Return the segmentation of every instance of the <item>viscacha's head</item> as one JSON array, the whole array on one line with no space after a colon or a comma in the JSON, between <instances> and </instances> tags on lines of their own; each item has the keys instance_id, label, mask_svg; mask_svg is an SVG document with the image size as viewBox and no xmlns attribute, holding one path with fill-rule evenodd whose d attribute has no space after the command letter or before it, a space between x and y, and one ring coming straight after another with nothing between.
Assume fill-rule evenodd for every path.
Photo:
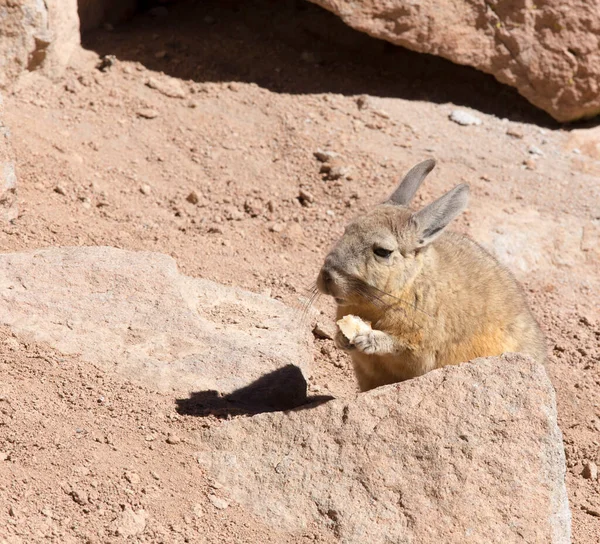
<instances>
[{"instance_id":1,"label":"viscacha's head","mask_svg":"<svg viewBox=\"0 0 600 544\"><path fill-rule=\"evenodd\" d=\"M422 182L435 166L435 161L431 159L418 164L411 169L388 200L366 214L355 219L347 226L343 235L327 256L318 276L317 285L320 292L334 297L338 305L362 304L367 295L374 292L389 293L400 290L411 275L418 255L426 250L454 218L464 210L468 201L469 189L466 184L459 185L418 212L411 211L408 206Z\"/></svg>"}]
</instances>

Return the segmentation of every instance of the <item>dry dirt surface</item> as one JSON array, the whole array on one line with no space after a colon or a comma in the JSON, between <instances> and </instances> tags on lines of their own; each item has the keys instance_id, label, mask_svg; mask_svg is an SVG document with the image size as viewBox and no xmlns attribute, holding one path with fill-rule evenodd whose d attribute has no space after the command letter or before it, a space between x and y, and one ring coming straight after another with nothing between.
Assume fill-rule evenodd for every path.
<instances>
[{"instance_id":1,"label":"dry dirt surface","mask_svg":"<svg viewBox=\"0 0 600 544\"><path fill-rule=\"evenodd\" d=\"M519 277L549 341L548 373L557 392L559 420L565 442L574 543L591 544L600 541L600 485L594 465L600 464L600 367L599 282L600 160L571 145L569 132L534 110L514 92L495 83L492 78L431 57L406 52L348 30L333 16L308 3L258 1L250 2L182 2L118 27L103 29L83 37L87 52L78 56L62 81L52 82L30 73L6 99L6 117L18 161L20 216L0 231L0 251L7 252L52 246L97 245L162 252L175 258L182 273L264 293L300 309L328 248L352 217L385 198L408 167L432 155L439 162L417 198L417 206L461 182L471 183L471 205L455 226L492 249ZM220 496L219 483L210 480L195 460L191 436L200 429L221 423L216 417L179 413L177 399L1 330L0 335L0 542L169 542L330 542L332 535L312 526L300 537L278 532ZM356 392L348 357L336 351L330 339L315 339L312 391L343 398ZM448 119L453 110L465 108L482 123L463 126ZM331 323L334 308L322 298L314 303L321 322ZM321 162L314 154L320 150L338 154Z\"/></svg>"}]
</instances>

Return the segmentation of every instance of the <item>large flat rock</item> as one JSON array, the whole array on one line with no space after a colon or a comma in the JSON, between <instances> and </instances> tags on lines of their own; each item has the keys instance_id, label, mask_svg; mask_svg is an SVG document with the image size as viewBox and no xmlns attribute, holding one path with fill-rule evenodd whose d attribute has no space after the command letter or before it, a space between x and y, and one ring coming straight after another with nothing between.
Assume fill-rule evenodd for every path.
<instances>
[{"instance_id":1,"label":"large flat rock","mask_svg":"<svg viewBox=\"0 0 600 544\"><path fill-rule=\"evenodd\" d=\"M306 393L306 380L311 360L311 336L308 328L299 326L297 313L277 301L236 288L226 287L207 280L185 277L178 272L175 260L165 255L146 252L131 252L106 247L58 248L0 255L0 324L7 325L16 333L40 342L45 342L66 354L79 353L85 360L113 370L156 389L189 392L216 391L225 395L259 382L258 394L263 396L278 385L278 379L265 382L265 376L283 377L292 382L279 400L292 405L301 403Z\"/></svg>"},{"instance_id":2,"label":"large flat rock","mask_svg":"<svg viewBox=\"0 0 600 544\"><path fill-rule=\"evenodd\" d=\"M223 486L218 493L245 506L273 526L300 534L314 523L327 528L344 543L517 543L527 542L570 543L570 514L565 484L565 462L561 433L557 425L554 390L542 366L523 356L512 354L434 371L420 378L370 391L350 400L338 400L293 412L261 414L250 418L240 418L200 431L198 461Z\"/></svg>"},{"instance_id":3,"label":"large flat rock","mask_svg":"<svg viewBox=\"0 0 600 544\"><path fill-rule=\"evenodd\" d=\"M349 25L372 36L421 52L440 56L459 64L468 65L494 75L500 82L513 86L532 103L560 121L569 121L583 117L592 117L600 113L600 10L597 3L584 0L548 0L536 3L531 0L517 3L497 0L459 0L454 2L394 0L310 0L337 14Z\"/></svg>"}]
</instances>

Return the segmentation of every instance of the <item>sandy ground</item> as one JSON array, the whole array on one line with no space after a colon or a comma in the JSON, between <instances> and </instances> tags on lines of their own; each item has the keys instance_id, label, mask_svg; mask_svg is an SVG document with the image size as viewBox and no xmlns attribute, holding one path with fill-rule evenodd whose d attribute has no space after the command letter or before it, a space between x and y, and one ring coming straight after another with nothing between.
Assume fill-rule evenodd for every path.
<instances>
[{"instance_id":1,"label":"sandy ground","mask_svg":"<svg viewBox=\"0 0 600 544\"><path fill-rule=\"evenodd\" d=\"M409 166L432 155L439 163L419 195L417 205L463 181L472 184L472 203L455 227L499 248L508 239L504 255L524 286L549 341L548 371L555 386L569 469L567 480L573 516L574 543L600 542L600 484L582 475L586 462L599 463L600 383L598 251L594 239L599 217L599 159L569 150L570 133L532 108L513 91L472 70L392 47L347 29L332 16L309 4L260 0L252 2L181 2L164 16L141 15L128 25L86 35L85 49L63 79L52 82L29 74L7 99L6 116L18 158L20 218L0 231L0 251L67 245L103 245L163 252L174 257L184 273L265 293L300 308L327 251L350 218L385 198ZM219 421L177 414L175 399L0 331L0 532L0 542L120 542L136 523L147 523L139 542L328 542L333 538L314 526L298 537L278 534L235 505L218 509L219 486L202 473L194 457L194 430ZM316 339L313 388L338 396L350 395L357 389L346 356L336 351L331 341ZM462 127L448 120L449 113L461 105L484 121L480 126ZM322 173L316 150L332 150L339 154L333 175ZM332 303L321 298L315 305L325 323L333 316ZM524 224L533 231L516 245L510 243ZM116 56L103 70L97 68L99 55Z\"/></svg>"}]
</instances>

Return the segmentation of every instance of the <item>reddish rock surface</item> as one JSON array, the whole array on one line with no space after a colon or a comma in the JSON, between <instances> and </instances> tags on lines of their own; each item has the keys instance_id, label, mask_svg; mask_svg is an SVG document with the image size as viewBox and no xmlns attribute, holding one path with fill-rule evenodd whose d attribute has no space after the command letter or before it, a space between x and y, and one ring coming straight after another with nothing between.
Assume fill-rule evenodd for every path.
<instances>
[{"instance_id":1,"label":"reddish rock surface","mask_svg":"<svg viewBox=\"0 0 600 544\"><path fill-rule=\"evenodd\" d=\"M225 424L200 433L198 461L223 485L219 492L237 501L276 528L299 533L314 523L324 525L344 543L433 542L544 542L563 544L570 543L570 515L564 480L565 468L561 434L557 426L554 391L543 367L520 355L506 355L433 371L420 378L396 385L382 387L354 398L285 414L266 414Z\"/></svg>"},{"instance_id":2,"label":"reddish rock surface","mask_svg":"<svg viewBox=\"0 0 600 544\"><path fill-rule=\"evenodd\" d=\"M513 86L532 103L560 121L570 121L585 117L592 117L600 113L600 7L596 1L578 0L537 2L530 0L516 3L511 0L461 0L457 2L441 3L434 0L415 2L404 0L362 0L358 1L336 0L311 0L340 16L347 24L370 35L416 51L440 56L457 63L471 66L495 76L500 82Z\"/></svg>"}]
</instances>

